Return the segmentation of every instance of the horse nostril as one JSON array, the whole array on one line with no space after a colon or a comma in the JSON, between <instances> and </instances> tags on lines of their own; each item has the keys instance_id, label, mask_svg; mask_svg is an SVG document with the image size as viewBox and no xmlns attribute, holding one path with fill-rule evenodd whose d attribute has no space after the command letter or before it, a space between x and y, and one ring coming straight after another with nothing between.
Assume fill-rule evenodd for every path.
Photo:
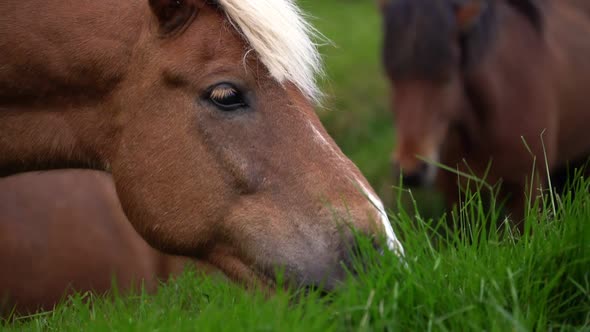
<instances>
[{"instance_id":1,"label":"horse nostril","mask_svg":"<svg viewBox=\"0 0 590 332\"><path fill-rule=\"evenodd\" d=\"M418 187L422 186L426 183L426 179L428 171L428 164L424 163L420 163L416 170L412 172L403 172L403 184L407 186L414 187Z\"/></svg>"},{"instance_id":2,"label":"horse nostril","mask_svg":"<svg viewBox=\"0 0 590 332\"><path fill-rule=\"evenodd\" d=\"M423 184L423 179L422 174L416 173L412 173L410 174L404 174L403 177L403 183L405 186L414 187L419 187Z\"/></svg>"}]
</instances>

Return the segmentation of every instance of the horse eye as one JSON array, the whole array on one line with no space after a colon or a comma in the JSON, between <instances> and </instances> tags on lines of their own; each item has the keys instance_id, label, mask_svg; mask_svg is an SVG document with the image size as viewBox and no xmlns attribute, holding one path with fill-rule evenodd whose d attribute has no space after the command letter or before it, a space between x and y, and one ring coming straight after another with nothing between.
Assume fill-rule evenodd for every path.
<instances>
[{"instance_id":1,"label":"horse eye","mask_svg":"<svg viewBox=\"0 0 590 332\"><path fill-rule=\"evenodd\" d=\"M247 106L242 94L236 87L230 84L226 83L222 83L215 86L209 90L208 95L208 99L217 107L223 111L234 111Z\"/></svg>"}]
</instances>

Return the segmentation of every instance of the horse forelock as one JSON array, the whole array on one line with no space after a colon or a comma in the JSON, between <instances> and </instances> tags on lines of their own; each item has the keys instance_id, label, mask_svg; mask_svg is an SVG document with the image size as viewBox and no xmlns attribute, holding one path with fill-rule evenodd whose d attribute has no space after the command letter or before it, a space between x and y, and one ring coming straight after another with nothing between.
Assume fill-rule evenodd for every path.
<instances>
[{"instance_id":1,"label":"horse forelock","mask_svg":"<svg viewBox=\"0 0 590 332\"><path fill-rule=\"evenodd\" d=\"M295 4L293 0L217 0L216 4L224 11L229 20L253 50L257 53L260 60L267 68L274 79L281 83L289 82L297 86L304 95L314 102L318 102L321 96L315 76L322 73L322 60L317 48L316 41L324 37L305 19L303 13Z\"/></svg>"}]
</instances>

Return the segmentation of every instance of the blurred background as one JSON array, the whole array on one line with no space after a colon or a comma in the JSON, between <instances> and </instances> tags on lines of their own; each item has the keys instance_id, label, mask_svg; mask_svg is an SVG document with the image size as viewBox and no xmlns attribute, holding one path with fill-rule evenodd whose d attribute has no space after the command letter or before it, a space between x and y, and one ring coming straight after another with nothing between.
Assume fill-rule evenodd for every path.
<instances>
[{"instance_id":1,"label":"blurred background","mask_svg":"<svg viewBox=\"0 0 590 332\"><path fill-rule=\"evenodd\" d=\"M309 21L332 42L319 48L325 60L326 76L322 83L323 90L326 95L322 109L317 111L328 132L336 141L345 154L359 167L383 200L388 209L395 210L399 198L404 206L411 208L409 194L398 197L399 191L394 188L396 181L393 174L390 159L394 144L394 124L390 108L389 86L383 70L381 58L382 29L380 12L376 0L300 0L299 4L311 16ZM443 210L442 199L433 191L411 189L423 217L439 217Z\"/></svg>"}]
</instances>

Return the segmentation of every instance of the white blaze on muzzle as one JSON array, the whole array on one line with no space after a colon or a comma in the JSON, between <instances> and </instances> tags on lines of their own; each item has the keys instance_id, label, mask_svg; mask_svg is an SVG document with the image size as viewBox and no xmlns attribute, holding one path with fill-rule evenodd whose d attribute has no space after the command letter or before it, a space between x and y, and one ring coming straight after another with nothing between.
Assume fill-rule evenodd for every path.
<instances>
[{"instance_id":1,"label":"white blaze on muzzle","mask_svg":"<svg viewBox=\"0 0 590 332\"><path fill-rule=\"evenodd\" d=\"M393 251L400 256L404 256L404 250L402 245L396 236L389 220L382 201L365 186L362 181L357 179L357 182L373 206L378 210L379 216L384 227L387 240L387 245L389 249Z\"/></svg>"},{"instance_id":2,"label":"white blaze on muzzle","mask_svg":"<svg viewBox=\"0 0 590 332\"><path fill-rule=\"evenodd\" d=\"M379 216L384 228L387 240L387 244L388 248L400 256L404 256L404 249L394 232L382 202L372 191L368 189L366 185L355 176L353 176L363 193L378 212ZM320 131L315 127L311 121L309 121L309 125L312 130L317 141L330 151L344 164L347 162L341 154L332 147L332 146Z\"/></svg>"}]
</instances>

